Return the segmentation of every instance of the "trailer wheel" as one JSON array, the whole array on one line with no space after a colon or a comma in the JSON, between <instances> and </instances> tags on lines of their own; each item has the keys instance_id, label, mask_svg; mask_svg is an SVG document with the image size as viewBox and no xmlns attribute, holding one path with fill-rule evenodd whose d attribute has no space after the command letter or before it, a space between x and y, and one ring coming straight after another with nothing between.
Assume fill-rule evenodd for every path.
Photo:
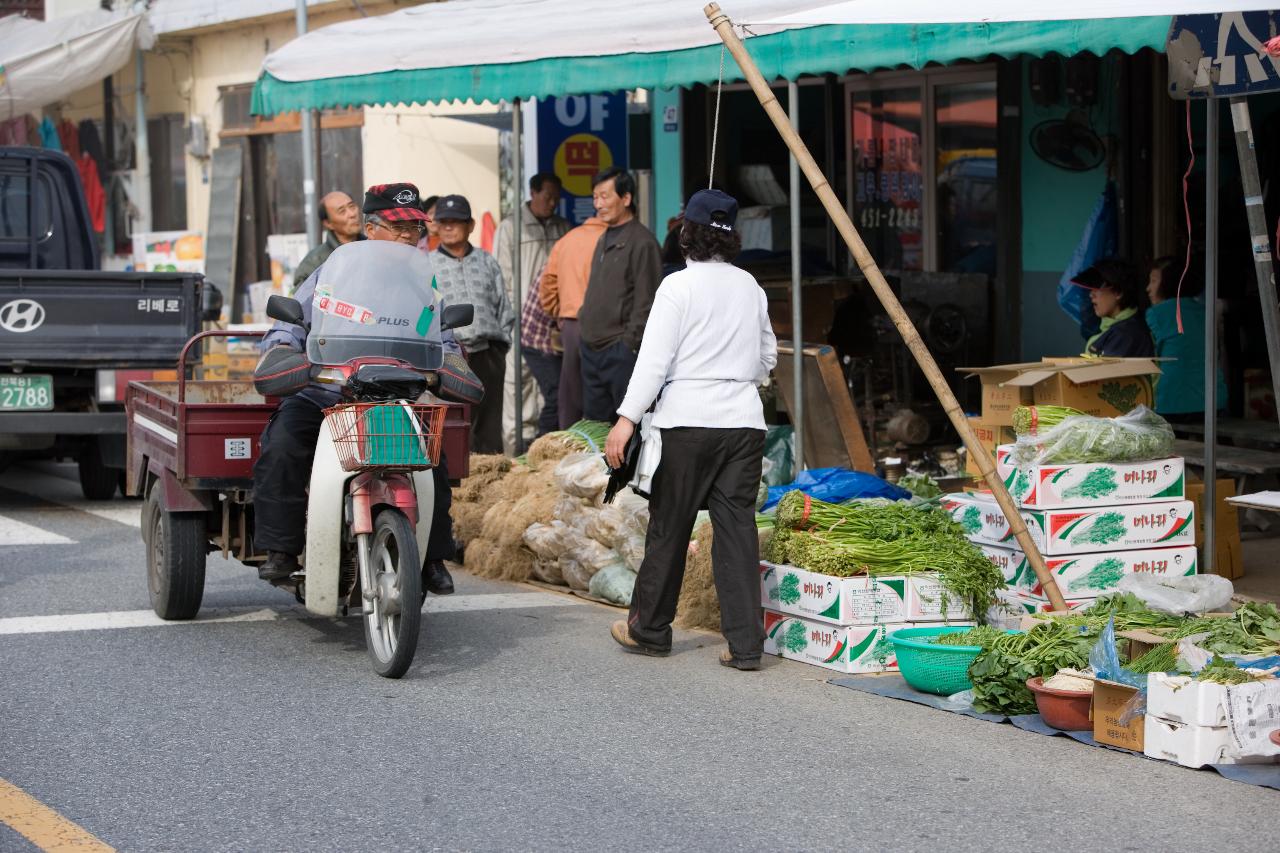
<instances>
[{"instance_id":1,"label":"trailer wheel","mask_svg":"<svg viewBox=\"0 0 1280 853\"><path fill-rule=\"evenodd\" d=\"M150 533L147 545L149 595L154 612L164 620L189 620L197 615L203 596L207 548L205 514L200 512L169 512L157 504L154 490L148 504L150 511L143 515L150 520Z\"/></svg>"},{"instance_id":2,"label":"trailer wheel","mask_svg":"<svg viewBox=\"0 0 1280 853\"><path fill-rule=\"evenodd\" d=\"M109 500L114 496L118 487L119 470L105 466L100 445L96 438L91 438L84 443L78 458L79 478L84 497L89 500Z\"/></svg>"}]
</instances>

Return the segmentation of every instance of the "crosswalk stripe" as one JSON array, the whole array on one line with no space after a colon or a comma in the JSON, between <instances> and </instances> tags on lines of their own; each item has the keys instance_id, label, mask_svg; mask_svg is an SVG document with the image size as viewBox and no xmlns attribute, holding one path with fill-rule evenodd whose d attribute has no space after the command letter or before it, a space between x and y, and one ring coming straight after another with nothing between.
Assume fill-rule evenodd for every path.
<instances>
[{"instance_id":1,"label":"crosswalk stripe","mask_svg":"<svg viewBox=\"0 0 1280 853\"><path fill-rule=\"evenodd\" d=\"M64 499L50 493L48 489L41 490L37 484L43 483L47 484L53 475L46 475L29 484L5 482L4 487L37 498L42 501L124 525L141 528L141 502L136 501L120 502L94 502Z\"/></svg>"},{"instance_id":2,"label":"crosswalk stripe","mask_svg":"<svg viewBox=\"0 0 1280 853\"><path fill-rule=\"evenodd\" d=\"M11 617L0 620L0 635L59 633L117 629L256 622L316 618L300 607L266 608L242 607L204 610L195 621L164 621L149 610L120 611L42 616ZM492 610L576 606L586 602L571 596L551 593L534 592L457 595L429 598L425 610L429 614Z\"/></svg>"},{"instance_id":3,"label":"crosswalk stripe","mask_svg":"<svg viewBox=\"0 0 1280 853\"><path fill-rule=\"evenodd\" d=\"M17 546L67 544L76 544L74 540L33 525L25 523L4 515L0 515L0 546Z\"/></svg>"}]
</instances>

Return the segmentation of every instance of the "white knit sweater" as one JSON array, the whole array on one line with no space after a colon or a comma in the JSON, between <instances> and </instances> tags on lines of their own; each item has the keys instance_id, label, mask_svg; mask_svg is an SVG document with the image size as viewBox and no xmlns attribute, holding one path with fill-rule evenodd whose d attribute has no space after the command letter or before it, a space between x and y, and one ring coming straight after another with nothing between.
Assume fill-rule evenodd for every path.
<instances>
[{"instance_id":1,"label":"white knit sweater","mask_svg":"<svg viewBox=\"0 0 1280 853\"><path fill-rule=\"evenodd\" d=\"M646 324L640 352L619 414L636 423L661 392L653 423L657 428L692 427L766 429L762 406L757 389L777 362L776 341L768 318L765 294L752 275L725 262L690 262L685 270L669 275L659 287Z\"/></svg>"}]
</instances>

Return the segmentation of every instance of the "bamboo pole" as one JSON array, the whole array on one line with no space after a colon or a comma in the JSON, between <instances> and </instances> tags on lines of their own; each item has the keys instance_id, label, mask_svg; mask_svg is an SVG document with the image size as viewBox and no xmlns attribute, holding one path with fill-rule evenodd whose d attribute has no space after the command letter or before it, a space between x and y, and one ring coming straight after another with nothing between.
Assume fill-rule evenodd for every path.
<instances>
[{"instance_id":1,"label":"bamboo pole","mask_svg":"<svg viewBox=\"0 0 1280 853\"><path fill-rule=\"evenodd\" d=\"M975 438L960 406L926 345L886 281L845 210L796 131L791 127L787 117L740 39L734 34L730 18L713 2L703 8L707 18L737 62L745 77L841 234L880 302L892 320L938 398L972 458L976 460L981 474L1009 523L1017 544L1025 554L1054 610L1067 610L1062 594L1027 529L1018 507L996 471L994 459Z\"/></svg>"}]
</instances>

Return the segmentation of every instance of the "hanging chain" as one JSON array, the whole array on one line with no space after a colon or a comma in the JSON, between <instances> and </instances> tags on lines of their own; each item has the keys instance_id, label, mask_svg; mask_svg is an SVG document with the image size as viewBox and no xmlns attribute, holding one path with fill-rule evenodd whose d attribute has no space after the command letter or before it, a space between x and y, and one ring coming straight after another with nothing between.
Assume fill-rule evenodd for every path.
<instances>
[{"instance_id":1,"label":"hanging chain","mask_svg":"<svg viewBox=\"0 0 1280 853\"><path fill-rule=\"evenodd\" d=\"M713 124L713 136L711 148L708 189L713 187L715 163L720 116L721 96L723 84L725 47L722 43L720 54L720 64Z\"/></svg>"}]
</instances>

